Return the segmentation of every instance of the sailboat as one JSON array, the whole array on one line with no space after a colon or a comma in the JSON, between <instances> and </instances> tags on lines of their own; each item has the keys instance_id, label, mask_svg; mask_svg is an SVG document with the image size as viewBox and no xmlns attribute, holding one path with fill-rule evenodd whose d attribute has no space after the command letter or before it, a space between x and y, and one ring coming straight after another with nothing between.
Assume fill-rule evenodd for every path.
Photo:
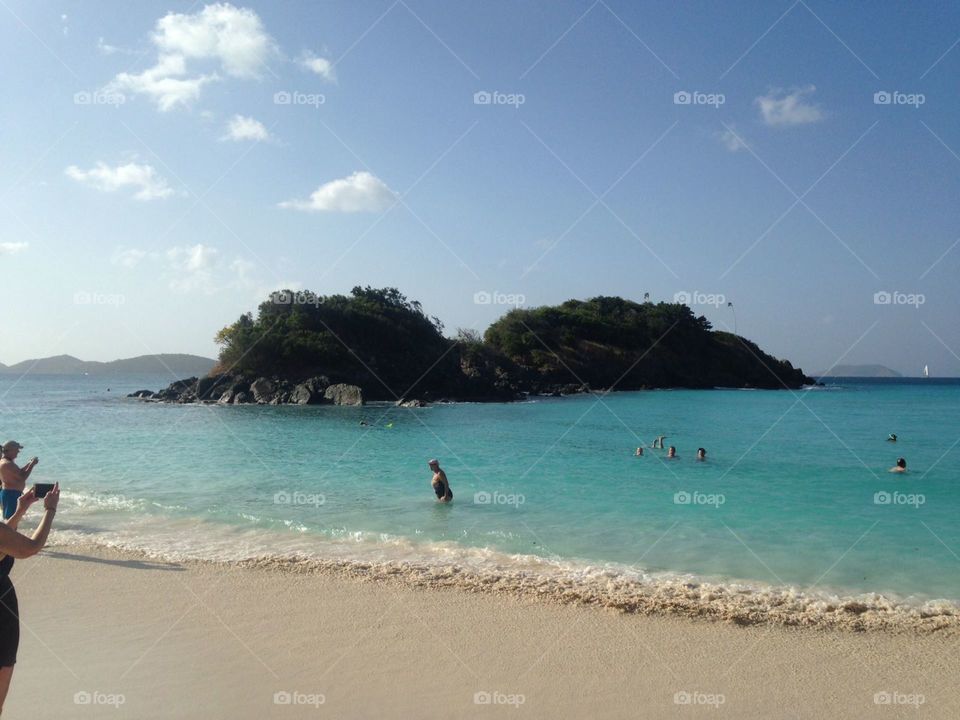
<instances>
[{"instance_id":1,"label":"sailboat","mask_svg":"<svg viewBox=\"0 0 960 720\"><path fill-rule=\"evenodd\" d=\"M929 366L925 364L923 371L923 377L925 378L929 378Z\"/></svg>"}]
</instances>

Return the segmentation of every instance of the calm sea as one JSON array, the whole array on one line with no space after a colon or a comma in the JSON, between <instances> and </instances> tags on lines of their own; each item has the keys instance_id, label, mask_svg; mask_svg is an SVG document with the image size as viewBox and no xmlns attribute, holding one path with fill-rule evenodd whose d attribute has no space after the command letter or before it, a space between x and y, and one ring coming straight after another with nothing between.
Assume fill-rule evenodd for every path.
<instances>
[{"instance_id":1,"label":"calm sea","mask_svg":"<svg viewBox=\"0 0 960 720\"><path fill-rule=\"evenodd\" d=\"M438 405L422 409L160 405L126 399L128 391L168 385L169 377L4 376L0 378L0 435L24 443L23 458L41 457L32 480L61 482L65 494L55 539L62 543L91 542L137 548L168 557L232 559L298 553L314 557L506 567L539 558L573 573L586 569L813 590L844 595L879 593L908 602L960 598L960 491L960 382L955 380L897 381L832 380L827 386L798 391L648 391L499 404ZM456 499L449 507L435 502L426 461L439 457ZM658 433L678 448L678 460L648 446ZM902 476L887 472L902 455L910 471ZM708 449L707 462L693 460L698 446ZM647 446L644 457L633 456L640 444Z\"/></svg>"}]
</instances>

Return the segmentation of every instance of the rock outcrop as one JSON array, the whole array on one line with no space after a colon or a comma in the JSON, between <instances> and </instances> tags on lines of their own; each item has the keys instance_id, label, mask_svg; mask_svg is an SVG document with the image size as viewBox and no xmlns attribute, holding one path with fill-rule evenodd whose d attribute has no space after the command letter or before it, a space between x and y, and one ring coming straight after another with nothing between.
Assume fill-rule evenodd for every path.
<instances>
[{"instance_id":1,"label":"rock outcrop","mask_svg":"<svg viewBox=\"0 0 960 720\"><path fill-rule=\"evenodd\" d=\"M364 403L362 390L359 386L341 383L328 386L324 392L324 398L333 404L338 405L363 405Z\"/></svg>"}]
</instances>

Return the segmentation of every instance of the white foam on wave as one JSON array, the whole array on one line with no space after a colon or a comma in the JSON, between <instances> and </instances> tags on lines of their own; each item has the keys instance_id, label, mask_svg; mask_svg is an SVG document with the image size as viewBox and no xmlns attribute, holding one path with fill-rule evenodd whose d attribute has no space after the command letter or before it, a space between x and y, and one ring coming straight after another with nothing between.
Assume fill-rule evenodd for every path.
<instances>
[{"instance_id":1,"label":"white foam on wave","mask_svg":"<svg viewBox=\"0 0 960 720\"><path fill-rule=\"evenodd\" d=\"M51 542L60 545L99 545L171 561L209 561L259 566L294 572L322 572L430 587L454 587L470 591L506 593L562 602L603 606L634 613L668 613L725 620L742 624L771 623L864 630L874 629L960 632L960 608L954 601L901 599L873 593L852 595L732 581L708 580L687 574L651 571L609 563L594 563L524 554L511 554L485 547L470 547L450 541L425 542L388 534L344 530L324 536L296 523L264 523L251 514L243 526L208 519L148 513L115 513L118 508L110 498L92 506L87 498L64 497L76 504L78 521L52 533Z\"/></svg>"}]
</instances>

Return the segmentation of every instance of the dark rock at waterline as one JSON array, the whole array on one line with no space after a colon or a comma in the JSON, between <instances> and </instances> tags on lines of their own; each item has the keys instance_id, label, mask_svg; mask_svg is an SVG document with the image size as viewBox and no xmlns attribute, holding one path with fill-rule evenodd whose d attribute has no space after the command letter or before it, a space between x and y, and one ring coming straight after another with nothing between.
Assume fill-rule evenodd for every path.
<instances>
[{"instance_id":1,"label":"dark rock at waterline","mask_svg":"<svg viewBox=\"0 0 960 720\"><path fill-rule=\"evenodd\" d=\"M148 399L152 398L156 395L153 391L144 389L133 392L126 396L132 398L144 399Z\"/></svg>"},{"instance_id":2,"label":"dark rock at waterline","mask_svg":"<svg viewBox=\"0 0 960 720\"><path fill-rule=\"evenodd\" d=\"M328 401L336 405L363 405L364 402L362 389L358 386L344 383L337 383L326 388L324 392L324 398Z\"/></svg>"}]
</instances>

